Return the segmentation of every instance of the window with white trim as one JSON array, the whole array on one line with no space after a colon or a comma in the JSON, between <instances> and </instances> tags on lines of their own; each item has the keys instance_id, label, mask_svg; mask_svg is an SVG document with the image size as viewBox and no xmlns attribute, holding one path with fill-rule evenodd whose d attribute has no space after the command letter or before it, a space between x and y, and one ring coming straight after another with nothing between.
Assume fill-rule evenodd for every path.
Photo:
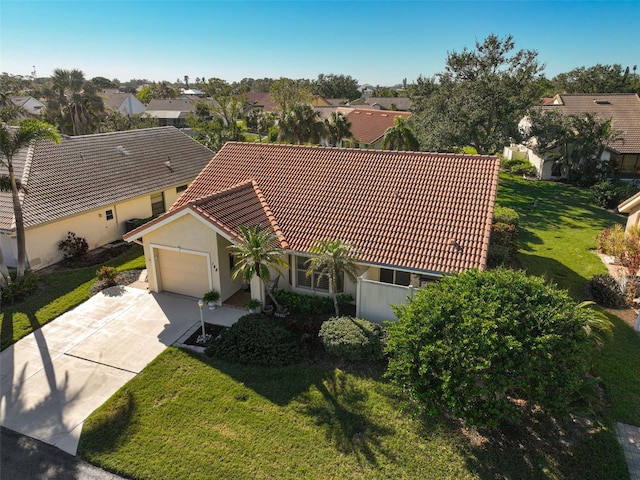
<instances>
[{"instance_id":1,"label":"window with white trim","mask_svg":"<svg viewBox=\"0 0 640 480\"><path fill-rule=\"evenodd\" d=\"M323 292L327 293L330 291L328 278L324 275L321 275L314 271L312 275L307 275L308 266L306 263L308 259L307 257L296 256L295 270L296 286L300 288L304 288L316 292ZM341 286L343 282L339 281L338 284ZM343 290L340 286L339 291Z\"/></svg>"}]
</instances>

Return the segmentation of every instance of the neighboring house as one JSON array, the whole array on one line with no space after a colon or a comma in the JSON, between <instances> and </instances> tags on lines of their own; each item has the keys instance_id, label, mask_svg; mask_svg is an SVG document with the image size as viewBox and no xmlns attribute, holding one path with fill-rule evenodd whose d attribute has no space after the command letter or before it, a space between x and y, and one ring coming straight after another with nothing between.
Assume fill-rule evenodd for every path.
<instances>
[{"instance_id":1,"label":"neighboring house","mask_svg":"<svg viewBox=\"0 0 640 480\"><path fill-rule=\"evenodd\" d=\"M56 245L71 231L87 240L90 250L121 239L129 220L161 214L176 200L212 157L212 152L173 127L164 127L103 134L64 137L59 145L43 141L22 150L14 158L15 175L27 189L29 193L20 195L23 209L29 267L37 270L62 260L63 254ZM17 251L11 193L0 192L0 245L8 266L15 266Z\"/></svg>"},{"instance_id":2,"label":"neighboring house","mask_svg":"<svg viewBox=\"0 0 640 480\"><path fill-rule=\"evenodd\" d=\"M617 208L619 212L624 214L628 214L626 225L626 231L630 231L631 227L638 226L640 223L640 192L627 199L618 206Z\"/></svg>"},{"instance_id":3,"label":"neighboring house","mask_svg":"<svg viewBox=\"0 0 640 480\"><path fill-rule=\"evenodd\" d=\"M332 112L338 112L346 116L351 124L352 139L348 140L344 139L341 146L368 149L381 149L383 137L387 129L394 126L396 117L401 116L407 119L411 117L411 113L407 112L385 111L380 111L370 108L339 107L333 106L321 106L314 109L320 113L323 120L329 120Z\"/></svg>"},{"instance_id":4,"label":"neighboring house","mask_svg":"<svg viewBox=\"0 0 640 480\"><path fill-rule=\"evenodd\" d=\"M365 97L349 103L350 106L361 108L370 108L378 110L403 111L410 111L413 102L407 97Z\"/></svg>"},{"instance_id":5,"label":"neighboring house","mask_svg":"<svg viewBox=\"0 0 640 480\"><path fill-rule=\"evenodd\" d=\"M370 109L354 108L346 115L351 124L351 131L357 148L376 149L381 149L383 136L387 129L394 126L396 116L401 116L407 119L411 118L411 113L407 112L386 111Z\"/></svg>"},{"instance_id":6,"label":"neighboring house","mask_svg":"<svg viewBox=\"0 0 640 480\"><path fill-rule=\"evenodd\" d=\"M196 112L195 102L190 99L181 99L152 99L147 106L145 114L151 117L158 118L158 126L173 126L177 128L186 128L186 120L188 116Z\"/></svg>"},{"instance_id":7,"label":"neighboring house","mask_svg":"<svg viewBox=\"0 0 640 480\"><path fill-rule=\"evenodd\" d=\"M582 115L588 113L593 113L603 120L611 120L613 130L620 132L620 138L606 148L600 160L611 162L614 171L620 178L635 179L640 178L640 97L636 94L559 94L554 97L552 102L544 98L544 105L536 107L543 111L557 111L565 115ZM560 176L559 168L551 162L546 162L526 145L513 145L505 148L503 153L507 159L516 158L527 158L537 170L537 176L542 179L556 178ZM526 118L520 122L520 128L525 131L530 121Z\"/></svg>"},{"instance_id":8,"label":"neighboring house","mask_svg":"<svg viewBox=\"0 0 640 480\"><path fill-rule=\"evenodd\" d=\"M130 93L121 92L116 89L104 89L101 93L105 107L113 111L116 111L125 116L131 117L134 115L144 113L146 109L145 105L132 94Z\"/></svg>"},{"instance_id":9,"label":"neighboring house","mask_svg":"<svg viewBox=\"0 0 640 480\"><path fill-rule=\"evenodd\" d=\"M338 239L351 242L359 248L358 280L356 284L345 278L340 282L342 291L355 297L357 316L377 321L395 318L389 305L405 302L414 289L445 274L472 268L485 269L499 172L499 159L494 156L387 151L229 142L216 155L167 213L124 235L124 240L143 242L150 290L174 292L199 298L208 290L216 289L224 301L242 288L241 278L233 282L230 273L234 263L228 247L239 239L239 226L259 226L274 231L288 257L289 269L279 273L278 288L322 295L330 293L327 282L317 284L318 275L306 276L310 248L317 239ZM264 302L264 296L255 277L251 287L253 297Z\"/></svg>"},{"instance_id":10,"label":"neighboring house","mask_svg":"<svg viewBox=\"0 0 640 480\"><path fill-rule=\"evenodd\" d=\"M13 96L9 98L13 104L19 107L21 107L29 114L37 116L41 115L42 111L45 106L45 104L41 102L37 99L33 97L29 96Z\"/></svg>"},{"instance_id":11,"label":"neighboring house","mask_svg":"<svg viewBox=\"0 0 640 480\"><path fill-rule=\"evenodd\" d=\"M281 110L280 105L275 101L273 99L270 93L262 92L248 92L246 95L246 111L253 110L260 110L266 112L279 113ZM311 98L310 104L315 107L321 107L332 106L331 102L320 95L313 95Z\"/></svg>"}]
</instances>

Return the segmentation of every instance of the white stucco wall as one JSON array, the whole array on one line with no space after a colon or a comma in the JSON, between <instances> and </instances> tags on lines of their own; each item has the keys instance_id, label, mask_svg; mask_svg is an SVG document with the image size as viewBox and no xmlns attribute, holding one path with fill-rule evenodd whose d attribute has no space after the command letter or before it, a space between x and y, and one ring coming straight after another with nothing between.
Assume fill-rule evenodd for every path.
<instances>
[{"instance_id":1,"label":"white stucco wall","mask_svg":"<svg viewBox=\"0 0 640 480\"><path fill-rule=\"evenodd\" d=\"M412 286L407 287L358 278L357 290L356 313L356 317L383 324L384 321L392 321L397 319L390 306L407 303L407 297L412 297L416 289Z\"/></svg>"},{"instance_id":2,"label":"white stucco wall","mask_svg":"<svg viewBox=\"0 0 640 480\"><path fill-rule=\"evenodd\" d=\"M129 95L120 106L118 109L119 113L130 117L136 114L140 114L144 113L146 109L145 105L141 102L133 95Z\"/></svg>"}]
</instances>

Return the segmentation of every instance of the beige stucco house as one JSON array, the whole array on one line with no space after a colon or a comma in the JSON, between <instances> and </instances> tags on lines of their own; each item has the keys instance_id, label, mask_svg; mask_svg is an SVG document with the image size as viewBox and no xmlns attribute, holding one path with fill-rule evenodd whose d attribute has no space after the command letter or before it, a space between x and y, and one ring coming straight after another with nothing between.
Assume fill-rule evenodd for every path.
<instances>
[{"instance_id":1,"label":"beige stucco house","mask_svg":"<svg viewBox=\"0 0 640 480\"><path fill-rule=\"evenodd\" d=\"M620 178L637 180L640 176L640 95L631 93L621 94L597 94L559 94L551 99L546 99L543 105L536 107L543 112L555 111L565 115L584 115L588 113L594 114L602 120L611 120L612 129L619 133L618 137L604 149L600 159L603 163L609 163L615 175ZM536 154L535 150L536 138L530 138L526 144L513 144L504 148L503 155L508 159L527 159L535 167L538 178L543 179L561 178L560 167ZM530 119L526 117L521 120L519 126L520 130L526 135L531 125Z\"/></svg>"},{"instance_id":2,"label":"beige stucco house","mask_svg":"<svg viewBox=\"0 0 640 480\"><path fill-rule=\"evenodd\" d=\"M91 249L121 240L129 220L161 214L176 201L211 158L211 151L173 127L165 127L83 136L64 136L58 145L42 141L22 150L14 159L16 176L28 190L20 196L23 207L28 265L35 271L62 260L63 254L56 246L70 231L86 239ZM0 192L0 246L8 266L15 266L17 251L11 193Z\"/></svg>"},{"instance_id":3,"label":"beige stucco house","mask_svg":"<svg viewBox=\"0 0 640 480\"><path fill-rule=\"evenodd\" d=\"M359 277L356 283L343 278L342 291L355 297L358 316L377 321L394 318L390 305L404 302L413 289L450 272L485 266L498 179L499 161L495 156L481 156L243 143L228 142L216 155L167 213L124 235L125 240L144 244L150 291L169 291L199 298L211 288L220 291L222 302L241 288L240 281L232 281L230 272L235 261L227 248L239 239L239 226L259 226L273 230L288 257L289 269L279 272L278 288L328 295L330 286L306 275L309 248L319 239L339 239L353 243L359 250ZM255 278L251 296L263 301L264 295Z\"/></svg>"}]
</instances>

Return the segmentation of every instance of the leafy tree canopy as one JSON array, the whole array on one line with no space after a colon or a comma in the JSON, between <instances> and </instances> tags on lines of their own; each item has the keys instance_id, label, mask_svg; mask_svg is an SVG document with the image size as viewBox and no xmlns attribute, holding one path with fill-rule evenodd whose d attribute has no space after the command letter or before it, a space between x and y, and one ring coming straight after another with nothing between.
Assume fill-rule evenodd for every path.
<instances>
[{"instance_id":1,"label":"leafy tree canopy","mask_svg":"<svg viewBox=\"0 0 640 480\"><path fill-rule=\"evenodd\" d=\"M319 74L317 79L313 83L312 89L314 94L318 94L326 98L346 98L349 100L353 100L360 97L360 93L358 89L358 81L350 76L349 75L323 74Z\"/></svg>"},{"instance_id":2,"label":"leafy tree canopy","mask_svg":"<svg viewBox=\"0 0 640 480\"><path fill-rule=\"evenodd\" d=\"M591 93L640 93L640 80L636 74L636 66L631 74L629 67L623 68L620 64L606 65L598 64L591 67L578 67L568 72L559 74L552 79L551 83L555 93L566 93L570 94Z\"/></svg>"},{"instance_id":3,"label":"leafy tree canopy","mask_svg":"<svg viewBox=\"0 0 640 480\"><path fill-rule=\"evenodd\" d=\"M569 115L565 116L555 111L542 111L535 109L529 113L530 127L527 135L531 137L529 143L532 149L547 162L552 162L560 168L560 173L571 183L589 186L606 179L611 173L609 162L600 160L606 146L613 144L620 138L620 133L612 129L610 119L600 119L597 115L590 113L583 115Z\"/></svg>"},{"instance_id":4,"label":"leafy tree canopy","mask_svg":"<svg viewBox=\"0 0 640 480\"><path fill-rule=\"evenodd\" d=\"M529 107L537 103L540 93L537 81L543 68L537 61L537 51L529 50L514 51L515 45L512 35L501 39L492 34L481 43L477 41L475 50L464 49L461 53L453 52L448 55L445 71L436 75L436 81L422 80L422 89L414 89L413 95L420 94L417 90L434 89L428 96L423 96L414 108L414 120L417 136L423 149L437 151L459 150L467 146L473 146L480 154L495 152L518 136L518 123Z\"/></svg>"},{"instance_id":5,"label":"leafy tree canopy","mask_svg":"<svg viewBox=\"0 0 640 480\"><path fill-rule=\"evenodd\" d=\"M89 81L98 89L112 89L119 88L119 83L116 78L112 81L107 78L103 77L94 77Z\"/></svg>"},{"instance_id":6,"label":"leafy tree canopy","mask_svg":"<svg viewBox=\"0 0 640 480\"><path fill-rule=\"evenodd\" d=\"M270 93L272 98L280 107L283 112L290 110L296 105L305 104L310 104L312 97L312 86L310 81L306 79L300 79L294 80L282 77L272 83L270 89Z\"/></svg>"},{"instance_id":7,"label":"leafy tree canopy","mask_svg":"<svg viewBox=\"0 0 640 480\"><path fill-rule=\"evenodd\" d=\"M563 414L570 410L572 395L583 383L588 366L591 347L596 341L590 334L597 312L574 304L567 292L545 283L542 278L526 276L524 272L500 269L481 272L474 270L443 278L420 289L407 305L394 307L399 321L387 324L388 336L387 352L390 356L387 376L405 388L416 402L432 413L444 410L474 425L496 426L504 420L518 421L522 413L518 400L539 406L547 412Z\"/></svg>"}]
</instances>

